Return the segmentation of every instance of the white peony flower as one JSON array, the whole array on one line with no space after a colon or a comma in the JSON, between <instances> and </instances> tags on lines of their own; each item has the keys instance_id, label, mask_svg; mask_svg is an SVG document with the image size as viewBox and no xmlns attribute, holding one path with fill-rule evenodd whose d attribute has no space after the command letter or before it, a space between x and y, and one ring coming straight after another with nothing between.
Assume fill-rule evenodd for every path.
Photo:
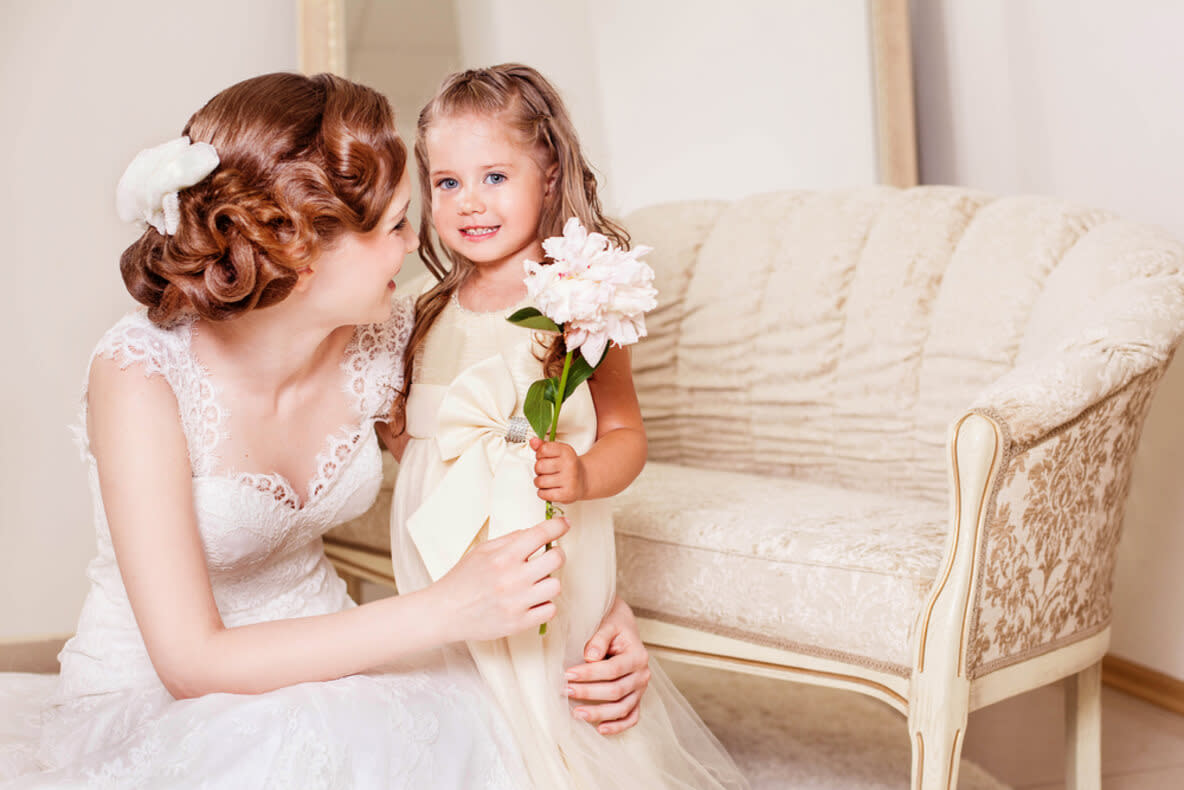
<instances>
[{"instance_id":1,"label":"white peony flower","mask_svg":"<svg viewBox=\"0 0 1184 790\"><path fill-rule=\"evenodd\" d=\"M178 190L198 184L219 165L219 158L213 146L205 142L191 143L188 137L183 136L152 148L140 151L128 166L117 185L116 202L117 212L122 220L136 223L142 228L152 225L160 234L169 235L176 232L180 217Z\"/></svg>"},{"instance_id":2,"label":"white peony flower","mask_svg":"<svg viewBox=\"0 0 1184 790\"><path fill-rule=\"evenodd\" d=\"M652 284L654 277L652 269L639 258L653 249L643 245L627 251L617 248L601 233L588 233L575 216L565 223L562 235L544 240L543 248L554 264L525 261L526 285L540 312L564 328L568 350L578 349L593 367L600 362L609 342L622 346L631 345L646 335L644 314L655 307L657 292Z\"/></svg>"}]
</instances>

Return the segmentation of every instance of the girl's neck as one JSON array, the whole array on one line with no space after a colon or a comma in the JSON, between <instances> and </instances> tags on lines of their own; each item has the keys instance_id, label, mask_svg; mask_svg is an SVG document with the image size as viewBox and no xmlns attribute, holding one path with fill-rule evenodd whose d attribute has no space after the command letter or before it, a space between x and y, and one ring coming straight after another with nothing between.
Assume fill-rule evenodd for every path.
<instances>
[{"instance_id":1,"label":"girl's neck","mask_svg":"<svg viewBox=\"0 0 1184 790\"><path fill-rule=\"evenodd\" d=\"M494 265L475 265L474 269L458 288L457 297L463 307L474 311L485 312L511 307L521 301L526 294L524 260L540 261L544 256L541 241L513 259Z\"/></svg>"}]
</instances>

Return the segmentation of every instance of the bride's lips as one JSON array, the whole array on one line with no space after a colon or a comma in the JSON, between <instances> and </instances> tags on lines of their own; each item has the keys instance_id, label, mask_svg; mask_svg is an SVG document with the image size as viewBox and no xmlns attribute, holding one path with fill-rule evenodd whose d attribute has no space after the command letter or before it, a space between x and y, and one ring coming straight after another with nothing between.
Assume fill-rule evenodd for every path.
<instances>
[{"instance_id":1,"label":"bride's lips","mask_svg":"<svg viewBox=\"0 0 1184 790\"><path fill-rule=\"evenodd\" d=\"M463 239L470 242L481 242L493 238L500 229L500 225L492 226L471 226L463 227L459 229L460 234Z\"/></svg>"}]
</instances>

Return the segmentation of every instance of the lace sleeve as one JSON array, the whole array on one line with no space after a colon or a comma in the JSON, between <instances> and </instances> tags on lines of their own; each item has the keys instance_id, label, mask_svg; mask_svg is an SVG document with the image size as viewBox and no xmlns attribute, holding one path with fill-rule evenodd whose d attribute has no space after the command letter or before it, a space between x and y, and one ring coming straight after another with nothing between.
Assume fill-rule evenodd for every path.
<instances>
[{"instance_id":1,"label":"lace sleeve","mask_svg":"<svg viewBox=\"0 0 1184 790\"><path fill-rule=\"evenodd\" d=\"M147 318L146 311L140 310L125 316L103 335L92 355L91 360L102 357L114 360L122 370L136 366L145 376L160 375L166 380L177 399L182 425L188 445L191 463L195 474L206 474L213 465L215 449L222 436L222 426L226 417L225 410L219 406L211 385L189 351L188 344L190 328L185 323L169 330L158 327ZM84 453L90 449L86 440L86 386L84 382L79 424L76 436Z\"/></svg>"},{"instance_id":2,"label":"lace sleeve","mask_svg":"<svg viewBox=\"0 0 1184 790\"><path fill-rule=\"evenodd\" d=\"M122 370L134 365L141 365L146 376L155 374L166 376L175 365L170 364L173 355L168 335L153 326L142 312L134 312L125 316L103 335L92 354L92 360L102 357L114 360Z\"/></svg>"},{"instance_id":3,"label":"lace sleeve","mask_svg":"<svg viewBox=\"0 0 1184 790\"><path fill-rule=\"evenodd\" d=\"M403 387L403 355L414 324L414 297L395 297L391 316L386 322L358 327L353 350L349 357L351 393L357 398L360 413L369 418L382 419L389 412L396 396Z\"/></svg>"}]
</instances>

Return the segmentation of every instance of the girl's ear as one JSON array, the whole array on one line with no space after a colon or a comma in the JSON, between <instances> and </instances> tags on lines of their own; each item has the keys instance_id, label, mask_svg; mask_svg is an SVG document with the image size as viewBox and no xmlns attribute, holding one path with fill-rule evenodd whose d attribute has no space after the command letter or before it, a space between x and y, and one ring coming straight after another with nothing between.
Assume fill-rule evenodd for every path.
<instances>
[{"instance_id":1,"label":"girl's ear","mask_svg":"<svg viewBox=\"0 0 1184 790\"><path fill-rule=\"evenodd\" d=\"M545 172L545 190L544 195L549 198L554 191L557 182L559 166L557 162L550 165Z\"/></svg>"}]
</instances>

